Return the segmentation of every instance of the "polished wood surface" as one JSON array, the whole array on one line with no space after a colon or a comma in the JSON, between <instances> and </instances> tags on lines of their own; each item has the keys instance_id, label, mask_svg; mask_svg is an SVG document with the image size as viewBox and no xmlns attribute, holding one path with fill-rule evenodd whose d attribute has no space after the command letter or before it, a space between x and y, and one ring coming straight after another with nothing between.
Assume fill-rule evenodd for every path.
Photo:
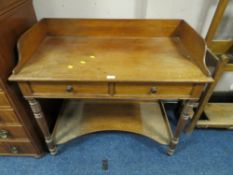
<instances>
[{"instance_id":1,"label":"polished wood surface","mask_svg":"<svg viewBox=\"0 0 233 175\"><path fill-rule=\"evenodd\" d=\"M227 64L224 68L225 71L228 72L226 71L232 72L233 70L233 64Z\"/></svg>"},{"instance_id":2,"label":"polished wood surface","mask_svg":"<svg viewBox=\"0 0 233 175\"><path fill-rule=\"evenodd\" d=\"M189 94L191 95L193 88L193 86L189 84L178 84L180 83L173 84L165 83L167 84L155 83L117 83L115 89L115 94L124 95L141 95L156 96L163 97L161 96L171 95L176 96L176 97L180 95L180 96ZM156 90L154 91L153 92L153 87Z\"/></svg>"},{"instance_id":3,"label":"polished wood surface","mask_svg":"<svg viewBox=\"0 0 233 175\"><path fill-rule=\"evenodd\" d=\"M177 126L175 130L173 138L171 139L169 149L168 148L167 154L171 156L172 155L173 155L177 145L179 143L179 139L182 132L185 126L187 121L188 121L188 119L192 118L193 112L193 108L194 102L192 101L183 101L183 108L181 109L180 118L178 121Z\"/></svg>"},{"instance_id":4,"label":"polished wood surface","mask_svg":"<svg viewBox=\"0 0 233 175\"><path fill-rule=\"evenodd\" d=\"M3 107L10 107L10 104L4 92L0 92L0 106Z\"/></svg>"},{"instance_id":5,"label":"polished wood surface","mask_svg":"<svg viewBox=\"0 0 233 175\"><path fill-rule=\"evenodd\" d=\"M24 130L23 126L19 125L7 124L3 125L0 125L0 141L5 141L10 140L8 141L17 140L28 140L27 135Z\"/></svg>"},{"instance_id":6,"label":"polished wood surface","mask_svg":"<svg viewBox=\"0 0 233 175\"><path fill-rule=\"evenodd\" d=\"M30 99L27 99L32 111L37 122L37 123L41 129L42 132L44 136L45 140L46 143L50 152L50 154L55 155L56 153L56 146L52 138L51 137L50 131L48 125L48 124L45 117L44 118L44 114L41 108L41 106L37 100L32 98L28 98Z\"/></svg>"},{"instance_id":7,"label":"polished wood surface","mask_svg":"<svg viewBox=\"0 0 233 175\"><path fill-rule=\"evenodd\" d=\"M20 82L19 85L25 97L51 98L66 98L89 99L94 97L97 99L105 98L106 99L132 99L140 98L141 100L166 99L198 99L202 91L204 84L176 83L143 83L145 82L138 83L134 83L126 82L128 83L100 82L82 82L78 83L74 82L47 82L33 82L29 83L25 82Z\"/></svg>"},{"instance_id":8,"label":"polished wood surface","mask_svg":"<svg viewBox=\"0 0 233 175\"><path fill-rule=\"evenodd\" d=\"M178 50L177 45L181 44L178 40L166 38L132 38L125 38L121 39L117 38L109 38L105 39L101 38L65 37L48 37L43 42L43 43L34 55L17 75L11 77L11 79L28 81L37 80L43 80L62 81L66 80L75 81L89 81L93 80L98 81L106 81L108 75L116 76L115 81L151 81L170 82L175 78L179 77L180 81L189 81L193 82L202 81L206 81L206 77L196 65L185 58L185 56ZM174 64L180 69L174 69ZM160 67L164 67L164 69L160 69ZM194 70L191 73L190 70Z\"/></svg>"},{"instance_id":9,"label":"polished wood surface","mask_svg":"<svg viewBox=\"0 0 233 175\"><path fill-rule=\"evenodd\" d=\"M170 126L167 122L167 118L161 110L159 103L134 103L124 102L126 103L118 102L97 102L95 101L89 102L71 101L67 101L64 106L61 112L57 123L53 132L54 141L58 144L62 144L71 140L79 136L100 131L125 131L138 134L144 135L162 144L166 144L168 145L172 136Z\"/></svg>"},{"instance_id":10,"label":"polished wood surface","mask_svg":"<svg viewBox=\"0 0 233 175\"><path fill-rule=\"evenodd\" d=\"M32 115L27 104L15 83L9 83L8 78L17 63L18 58L16 50L17 46L17 42L20 36L23 33L36 22L36 19L32 5L32 0L0 0L0 139L0 155L35 156L37 157L43 153L42 148L42 143L39 138L41 134L39 130L37 129L38 127L31 116ZM9 150L12 146L13 150ZM17 147L19 147L17 152Z\"/></svg>"},{"instance_id":11,"label":"polished wood surface","mask_svg":"<svg viewBox=\"0 0 233 175\"><path fill-rule=\"evenodd\" d=\"M214 53L219 54L228 53L230 50L231 49L233 48L233 40L231 39L227 40L213 40L210 46L211 49Z\"/></svg>"},{"instance_id":12,"label":"polished wood surface","mask_svg":"<svg viewBox=\"0 0 233 175\"><path fill-rule=\"evenodd\" d=\"M15 124L19 123L19 120L16 115L13 109L11 108L0 108L0 124L5 124L10 123Z\"/></svg>"},{"instance_id":13,"label":"polished wood surface","mask_svg":"<svg viewBox=\"0 0 233 175\"><path fill-rule=\"evenodd\" d=\"M78 94L108 94L108 84L106 83L64 83L56 83L52 84L47 82L43 83L37 82L33 82L29 84L29 88L30 88L32 93L36 95L36 94L40 94L40 95L44 94L48 94L52 92L58 96L60 95L58 94L73 94L71 95ZM70 87L71 89L68 88Z\"/></svg>"},{"instance_id":14,"label":"polished wood surface","mask_svg":"<svg viewBox=\"0 0 233 175\"><path fill-rule=\"evenodd\" d=\"M28 0L6 0L8 1L4 0L0 0L0 15L4 14L10 11L14 8L26 2Z\"/></svg>"},{"instance_id":15,"label":"polished wood surface","mask_svg":"<svg viewBox=\"0 0 233 175\"><path fill-rule=\"evenodd\" d=\"M20 156L24 155L25 156L35 156L35 152L34 147L30 142L0 142L0 155L15 156Z\"/></svg>"}]
</instances>

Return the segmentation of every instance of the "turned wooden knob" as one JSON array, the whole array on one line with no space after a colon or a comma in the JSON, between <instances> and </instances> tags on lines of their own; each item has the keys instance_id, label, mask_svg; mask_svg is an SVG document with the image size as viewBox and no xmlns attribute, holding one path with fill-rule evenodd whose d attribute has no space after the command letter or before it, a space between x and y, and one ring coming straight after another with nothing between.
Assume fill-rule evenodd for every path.
<instances>
[{"instance_id":1,"label":"turned wooden knob","mask_svg":"<svg viewBox=\"0 0 233 175\"><path fill-rule=\"evenodd\" d=\"M72 85L68 85L66 88L66 91L69 92L73 92L73 86Z\"/></svg>"},{"instance_id":2,"label":"turned wooden knob","mask_svg":"<svg viewBox=\"0 0 233 175\"><path fill-rule=\"evenodd\" d=\"M157 92L157 88L156 87L152 87L150 91L152 94L158 93Z\"/></svg>"},{"instance_id":3,"label":"turned wooden knob","mask_svg":"<svg viewBox=\"0 0 233 175\"><path fill-rule=\"evenodd\" d=\"M19 152L16 146L11 146L10 148L10 152L14 154L18 154Z\"/></svg>"},{"instance_id":4,"label":"turned wooden knob","mask_svg":"<svg viewBox=\"0 0 233 175\"><path fill-rule=\"evenodd\" d=\"M9 132L6 130L0 130L0 138L3 139L7 139L9 136Z\"/></svg>"}]
</instances>

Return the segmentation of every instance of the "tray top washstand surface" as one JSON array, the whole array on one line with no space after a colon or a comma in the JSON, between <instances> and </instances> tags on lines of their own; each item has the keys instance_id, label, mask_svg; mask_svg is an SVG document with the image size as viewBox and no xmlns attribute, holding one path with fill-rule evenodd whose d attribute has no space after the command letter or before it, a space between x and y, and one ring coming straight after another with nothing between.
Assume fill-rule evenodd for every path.
<instances>
[{"instance_id":1,"label":"tray top washstand surface","mask_svg":"<svg viewBox=\"0 0 233 175\"><path fill-rule=\"evenodd\" d=\"M115 81L131 81L154 82L208 82L212 81L205 66L205 52L206 48L204 40L186 23L180 20L92 20L44 19L34 26L20 38L18 45L20 60L10 80L19 81L92 81L106 81L111 78Z\"/></svg>"}]
</instances>

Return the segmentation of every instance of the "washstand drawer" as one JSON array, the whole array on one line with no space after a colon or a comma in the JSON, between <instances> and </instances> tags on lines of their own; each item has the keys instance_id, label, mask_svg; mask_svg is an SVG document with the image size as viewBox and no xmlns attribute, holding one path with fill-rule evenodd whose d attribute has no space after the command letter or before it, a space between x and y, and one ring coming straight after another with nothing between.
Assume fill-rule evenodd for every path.
<instances>
[{"instance_id":1,"label":"washstand drawer","mask_svg":"<svg viewBox=\"0 0 233 175\"><path fill-rule=\"evenodd\" d=\"M63 95L72 94L76 95L75 94L79 95L84 94L107 94L108 92L108 88L107 83L31 83L30 86L30 88L33 94L65 94Z\"/></svg>"},{"instance_id":2,"label":"washstand drawer","mask_svg":"<svg viewBox=\"0 0 233 175\"><path fill-rule=\"evenodd\" d=\"M2 153L2 155L6 154L4 155L12 155L29 154L34 154L35 152L33 145L29 142L0 142L0 156Z\"/></svg>"},{"instance_id":3,"label":"washstand drawer","mask_svg":"<svg viewBox=\"0 0 233 175\"><path fill-rule=\"evenodd\" d=\"M2 91L0 91L0 107L10 107L10 104L4 92Z\"/></svg>"},{"instance_id":4,"label":"washstand drawer","mask_svg":"<svg viewBox=\"0 0 233 175\"><path fill-rule=\"evenodd\" d=\"M0 107L0 124L10 123L14 124L12 123L16 124L19 123L18 119L13 109L11 108L7 108L1 109Z\"/></svg>"},{"instance_id":5,"label":"washstand drawer","mask_svg":"<svg viewBox=\"0 0 233 175\"><path fill-rule=\"evenodd\" d=\"M192 84L183 84L177 85L166 83L168 84L162 84L144 83L146 84L140 83L132 83L134 84L128 83L117 83L115 89L115 94L118 95L131 95L150 96L174 96L172 95L177 96L187 96L191 95L193 87Z\"/></svg>"},{"instance_id":6,"label":"washstand drawer","mask_svg":"<svg viewBox=\"0 0 233 175\"><path fill-rule=\"evenodd\" d=\"M22 126L18 125L20 126L11 126L3 125L1 126L0 124L0 141L3 141L11 139L23 139L27 138L27 136Z\"/></svg>"}]
</instances>

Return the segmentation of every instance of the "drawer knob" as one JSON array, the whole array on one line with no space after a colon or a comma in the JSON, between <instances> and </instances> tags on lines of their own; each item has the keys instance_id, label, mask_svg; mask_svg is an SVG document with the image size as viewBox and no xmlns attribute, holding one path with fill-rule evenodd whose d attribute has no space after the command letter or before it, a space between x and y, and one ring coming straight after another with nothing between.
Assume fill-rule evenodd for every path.
<instances>
[{"instance_id":1,"label":"drawer knob","mask_svg":"<svg viewBox=\"0 0 233 175\"><path fill-rule=\"evenodd\" d=\"M68 85L66 88L67 93L68 92L72 92L73 90L73 86L72 85Z\"/></svg>"},{"instance_id":2,"label":"drawer knob","mask_svg":"<svg viewBox=\"0 0 233 175\"><path fill-rule=\"evenodd\" d=\"M9 136L9 132L6 130L0 130L0 138L3 139L7 139Z\"/></svg>"},{"instance_id":3,"label":"drawer knob","mask_svg":"<svg viewBox=\"0 0 233 175\"><path fill-rule=\"evenodd\" d=\"M16 146L11 146L9 150L10 150L10 152L14 154L18 154L19 152Z\"/></svg>"},{"instance_id":4,"label":"drawer knob","mask_svg":"<svg viewBox=\"0 0 233 175\"><path fill-rule=\"evenodd\" d=\"M152 87L150 91L151 91L152 95L153 94L157 93L157 88L156 87Z\"/></svg>"}]
</instances>

